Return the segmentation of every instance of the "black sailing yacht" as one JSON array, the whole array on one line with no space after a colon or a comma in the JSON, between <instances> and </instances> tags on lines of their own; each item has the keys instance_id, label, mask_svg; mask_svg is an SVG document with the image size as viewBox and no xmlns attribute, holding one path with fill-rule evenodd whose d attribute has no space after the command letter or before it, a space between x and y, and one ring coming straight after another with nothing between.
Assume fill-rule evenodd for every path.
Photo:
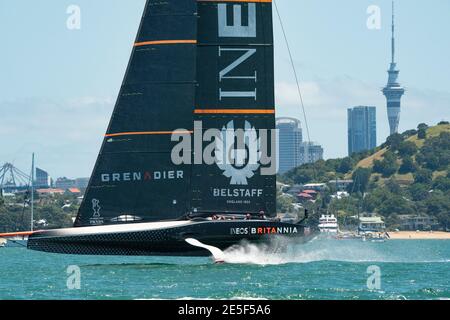
<instances>
[{"instance_id":1,"label":"black sailing yacht","mask_svg":"<svg viewBox=\"0 0 450 320\"><path fill-rule=\"evenodd\" d=\"M277 235L301 237L305 234L301 224L284 223L276 219L276 173L262 173L267 163L262 163L259 150L256 163L249 163L250 153L254 152L248 145L250 137L260 139L262 130L275 130L272 9L271 0L147 0L143 16L131 57L110 123L88 187L73 228L33 232L29 237L28 249L68 254L121 255L206 255L207 251L189 244L185 239L194 238L208 245L224 249L245 240L252 242L264 242ZM232 149L236 162L206 164L202 161L196 162L209 142L201 137L210 129L217 129L226 137L228 132L240 128L252 132L244 137L244 147ZM183 162L175 164L173 160L174 150L181 140L189 141L188 148L184 148ZM216 138L216 143L226 143Z\"/></svg>"}]
</instances>

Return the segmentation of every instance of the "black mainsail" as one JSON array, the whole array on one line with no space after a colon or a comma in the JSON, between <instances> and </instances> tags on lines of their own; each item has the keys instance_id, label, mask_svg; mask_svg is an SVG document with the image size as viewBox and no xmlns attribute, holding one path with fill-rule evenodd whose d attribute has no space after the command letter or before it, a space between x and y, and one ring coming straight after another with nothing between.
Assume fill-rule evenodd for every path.
<instances>
[{"instance_id":1,"label":"black mainsail","mask_svg":"<svg viewBox=\"0 0 450 320\"><path fill-rule=\"evenodd\" d=\"M193 135L194 121L201 121L201 131L212 128L223 129L274 129L275 123L274 99L272 9L269 0L251 1L172 0L166 1L148 0L145 9L130 61L92 177L74 226L96 225L134 221L159 221L179 218L188 212L226 212L254 214L263 211L268 215L275 215L275 174L261 175L261 164L251 166L241 162L237 165L209 165L195 162L190 151L188 157L194 162L174 165L171 159L171 151L176 143L171 141L172 131L182 128L181 134Z\"/></svg>"},{"instance_id":2,"label":"black mainsail","mask_svg":"<svg viewBox=\"0 0 450 320\"><path fill-rule=\"evenodd\" d=\"M193 0L147 0L143 16L131 57L109 126L84 199L74 226L106 224L126 220L157 221L178 218L189 208L191 167L187 165L174 165L171 161L170 153L174 145L170 138L173 131L179 128L192 129L193 110L196 84L197 3Z\"/></svg>"}]
</instances>

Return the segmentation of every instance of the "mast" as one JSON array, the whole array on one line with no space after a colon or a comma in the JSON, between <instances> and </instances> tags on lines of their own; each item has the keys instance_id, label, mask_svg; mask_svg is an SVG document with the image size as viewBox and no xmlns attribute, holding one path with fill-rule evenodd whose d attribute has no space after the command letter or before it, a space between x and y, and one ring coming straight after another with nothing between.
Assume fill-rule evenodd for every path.
<instances>
[{"instance_id":1,"label":"mast","mask_svg":"<svg viewBox=\"0 0 450 320\"><path fill-rule=\"evenodd\" d=\"M31 216L30 227L31 225L30 231L33 231L34 227L34 180L35 174L34 157L34 153L32 153L32 157L31 182Z\"/></svg>"}]
</instances>

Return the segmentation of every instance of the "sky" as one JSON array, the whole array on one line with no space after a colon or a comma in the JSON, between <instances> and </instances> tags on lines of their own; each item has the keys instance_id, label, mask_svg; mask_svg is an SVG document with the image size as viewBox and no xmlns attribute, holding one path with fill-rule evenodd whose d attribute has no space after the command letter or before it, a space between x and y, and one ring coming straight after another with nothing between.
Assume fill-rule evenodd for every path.
<instances>
[{"instance_id":1,"label":"sky","mask_svg":"<svg viewBox=\"0 0 450 320\"><path fill-rule=\"evenodd\" d=\"M36 152L36 165L47 170L52 177L85 177L91 174L125 71L144 5L146 0L0 0L0 124L0 163L11 162L25 172L31 166L31 153ZM391 0L276 0L290 45L304 100L311 139L323 145L326 159L347 156L347 108L360 105L377 106L378 144L382 143L389 133L385 99L380 90L386 85L390 54ZM450 18L450 0L396 0L397 61L400 72L399 82L407 89L402 101L400 132L414 128L421 122L435 124L442 120L450 120ZM276 100L277 116L289 116L299 118L305 127L291 65L278 18L274 14ZM71 5L79 6L81 19L80 29L68 29L67 21L71 14L66 12ZM380 28L368 28L367 22L373 15L367 11L371 5L380 8Z\"/></svg>"}]
</instances>

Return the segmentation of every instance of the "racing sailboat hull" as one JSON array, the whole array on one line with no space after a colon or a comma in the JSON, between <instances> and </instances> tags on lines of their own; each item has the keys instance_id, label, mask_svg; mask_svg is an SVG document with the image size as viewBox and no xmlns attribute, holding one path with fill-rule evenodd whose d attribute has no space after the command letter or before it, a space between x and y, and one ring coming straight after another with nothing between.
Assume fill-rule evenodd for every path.
<instances>
[{"instance_id":1,"label":"racing sailboat hull","mask_svg":"<svg viewBox=\"0 0 450 320\"><path fill-rule=\"evenodd\" d=\"M165 256L206 256L210 254L207 250L192 246L185 241L188 238L194 238L208 245L224 250L243 241L247 241L251 243L267 243L276 236L302 238L304 234L304 227L294 224L263 220L243 220L241 221L182 221L128 224L118 225L64 229L34 232L28 239L28 249L46 252L65 254L92 255L113 255L146 256L154 255Z\"/></svg>"}]
</instances>

